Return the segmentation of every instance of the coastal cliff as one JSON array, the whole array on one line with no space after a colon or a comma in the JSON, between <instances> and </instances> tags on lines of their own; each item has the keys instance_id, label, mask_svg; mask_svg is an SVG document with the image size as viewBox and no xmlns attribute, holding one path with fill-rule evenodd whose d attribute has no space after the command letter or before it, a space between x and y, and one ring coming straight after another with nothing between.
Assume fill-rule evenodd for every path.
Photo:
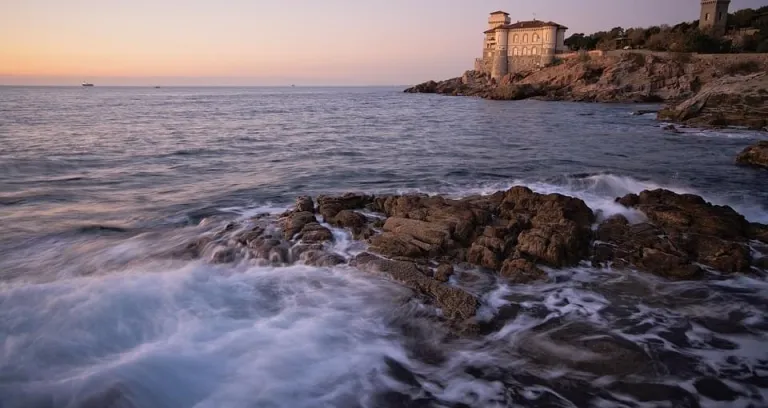
<instances>
[{"instance_id":1,"label":"coastal cliff","mask_svg":"<svg viewBox=\"0 0 768 408\"><path fill-rule=\"evenodd\" d=\"M661 112L659 119L686 123L696 126L744 126L755 129L763 129L766 125L765 121L768 95L768 80L764 74L768 65L764 58L743 56L736 62L726 58L705 58L688 54L662 54L629 52L616 56L572 58L555 65L531 71L508 74L497 81L483 72L467 71L463 76L438 82L429 81L404 90L409 93L433 93L458 96L473 96L496 100L538 99L556 101L600 102L605 103L665 102L669 105Z\"/></svg>"}]
</instances>

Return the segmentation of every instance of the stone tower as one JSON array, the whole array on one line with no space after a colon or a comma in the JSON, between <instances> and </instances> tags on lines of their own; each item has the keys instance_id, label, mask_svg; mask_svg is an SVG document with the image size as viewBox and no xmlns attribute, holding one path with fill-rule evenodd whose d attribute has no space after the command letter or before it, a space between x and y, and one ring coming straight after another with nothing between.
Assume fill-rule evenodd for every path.
<instances>
[{"instance_id":1,"label":"stone tower","mask_svg":"<svg viewBox=\"0 0 768 408\"><path fill-rule=\"evenodd\" d=\"M717 35L721 35L725 34L728 11L730 0L701 0L701 13L699 23L699 28L704 31L711 31Z\"/></svg>"},{"instance_id":2,"label":"stone tower","mask_svg":"<svg viewBox=\"0 0 768 408\"><path fill-rule=\"evenodd\" d=\"M490 30L495 30L494 34L495 38L492 54L491 75L494 79L499 80L508 73L508 33L498 28L510 23L510 18L508 13L501 11L497 11L490 14L488 22Z\"/></svg>"}]
</instances>

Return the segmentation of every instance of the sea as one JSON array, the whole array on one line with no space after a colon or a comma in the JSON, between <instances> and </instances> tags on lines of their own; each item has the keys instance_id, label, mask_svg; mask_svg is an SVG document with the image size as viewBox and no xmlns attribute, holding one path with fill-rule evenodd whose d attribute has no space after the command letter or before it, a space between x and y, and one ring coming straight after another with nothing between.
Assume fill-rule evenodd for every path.
<instances>
[{"instance_id":1,"label":"sea","mask_svg":"<svg viewBox=\"0 0 768 408\"><path fill-rule=\"evenodd\" d=\"M264 213L277 214L291 207L297 196L350 192L440 194L452 197L485 194L522 184L540 193L559 193L582 198L601 218L627 211L613 202L617 196L658 188L701 195L710 202L731 206L751 221L768 223L768 172L734 165L735 155L766 135L741 129L665 131L653 114L636 115L632 112L657 106L533 101L489 101L475 98L404 94L401 88L148 88L143 87L0 87L0 408L97 407L245 407L768 407L768 280L761 274L721 275L702 281L676 282L632 270L596 269L587 264L565 269L547 269L548 281L516 286L493 274L476 270L459 271L449 282L476 295L481 303L477 318L486 329L478 335L458 335L435 317L433 307L385 276L366 273L352 267L270 266L248 262L217 264L207 259L173 259L166 251L223 225ZM336 229L335 251L347 259L367 246Z\"/></svg>"}]
</instances>

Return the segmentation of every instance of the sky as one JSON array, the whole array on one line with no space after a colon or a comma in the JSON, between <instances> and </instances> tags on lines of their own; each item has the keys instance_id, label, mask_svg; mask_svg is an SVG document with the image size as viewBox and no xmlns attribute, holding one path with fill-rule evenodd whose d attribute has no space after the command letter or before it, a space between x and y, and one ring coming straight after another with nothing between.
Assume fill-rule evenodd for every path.
<instances>
[{"instance_id":1,"label":"sky","mask_svg":"<svg viewBox=\"0 0 768 408\"><path fill-rule=\"evenodd\" d=\"M473 66L474 58L479 57L489 11L506 10L513 21L533 19L551 20L569 27L567 35L579 32L589 33L618 26L627 27L671 24L698 19L700 0L315 0L0 0L0 85L79 85L83 80L102 85L369 85L401 85L456 76ZM730 11L768 5L768 0L732 0Z\"/></svg>"}]
</instances>

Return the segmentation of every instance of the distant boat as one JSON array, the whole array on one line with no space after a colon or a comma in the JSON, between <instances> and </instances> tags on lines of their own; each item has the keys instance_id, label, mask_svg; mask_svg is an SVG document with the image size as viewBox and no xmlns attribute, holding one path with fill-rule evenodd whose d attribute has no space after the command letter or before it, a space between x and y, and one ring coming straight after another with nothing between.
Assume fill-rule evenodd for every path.
<instances>
[{"instance_id":1,"label":"distant boat","mask_svg":"<svg viewBox=\"0 0 768 408\"><path fill-rule=\"evenodd\" d=\"M84 82L82 84L83 87L93 87L94 85L95 84Z\"/></svg>"},{"instance_id":2,"label":"distant boat","mask_svg":"<svg viewBox=\"0 0 768 408\"><path fill-rule=\"evenodd\" d=\"M158 89L160 88L160 86L156 86L153 88Z\"/></svg>"}]
</instances>

